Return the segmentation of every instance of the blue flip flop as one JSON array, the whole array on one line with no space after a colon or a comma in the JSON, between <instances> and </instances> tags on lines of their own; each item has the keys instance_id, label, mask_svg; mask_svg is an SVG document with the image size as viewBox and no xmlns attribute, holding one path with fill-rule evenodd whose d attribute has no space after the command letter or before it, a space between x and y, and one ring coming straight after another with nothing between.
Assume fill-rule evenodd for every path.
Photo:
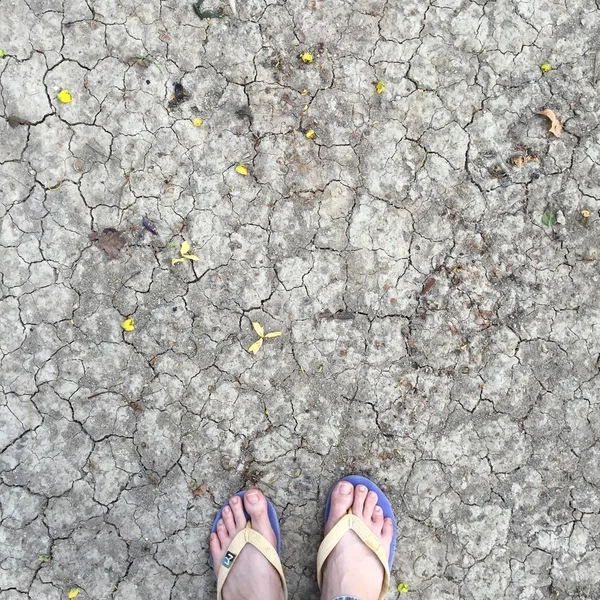
<instances>
[{"instance_id":1,"label":"blue flip flop","mask_svg":"<svg viewBox=\"0 0 600 600\"><path fill-rule=\"evenodd\" d=\"M328 521L331 505L331 496L334 489L340 481L347 481L355 487L360 484L366 486L369 491L374 491L378 497L377 503L382 509L384 518L388 517L392 520L394 533L389 550L389 557L387 557L384 549L376 536L372 533L361 519L352 514L351 510L339 521L327 535L319 548L317 559L317 576L320 589L322 582L322 570L326 559L345 533L350 530L354 531L362 540L376 555L384 565L384 579L380 596L380 600L384 598L389 588L390 573L396 548L397 522L391 504L383 492L375 483L360 475L352 475L343 478L332 487L328 496L325 513L325 521Z\"/></svg>"},{"instance_id":2,"label":"blue flip flop","mask_svg":"<svg viewBox=\"0 0 600 600\"><path fill-rule=\"evenodd\" d=\"M281 538L279 522L275 508L269 499L265 497L267 504L267 512L270 524L276 536L277 547L275 548L258 532L252 528L250 515L244 510L247 523L245 528L236 534L232 540L221 563L217 577L217 599L222 600L221 592L226 579L230 572L238 555L246 544L251 544L259 550L278 572L282 582L285 598L287 598L287 587L283 573L280 559L281 545ZM228 499L223 505L219 511L212 525L211 532L216 532L218 522L222 517L223 509L230 504ZM243 500L246 492L245 489L234 494ZM214 562L211 555L209 561L210 566L214 568Z\"/></svg>"}]
</instances>

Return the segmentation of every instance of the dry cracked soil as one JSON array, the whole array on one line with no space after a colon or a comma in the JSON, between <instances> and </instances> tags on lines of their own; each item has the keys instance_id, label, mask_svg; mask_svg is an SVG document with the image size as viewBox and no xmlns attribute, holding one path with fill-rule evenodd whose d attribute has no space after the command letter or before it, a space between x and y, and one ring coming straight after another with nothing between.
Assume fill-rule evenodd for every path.
<instances>
[{"instance_id":1,"label":"dry cracked soil","mask_svg":"<svg viewBox=\"0 0 600 600\"><path fill-rule=\"evenodd\" d=\"M361 472L379 483L394 504L400 526L389 600L598 600L600 596L600 233L600 102L599 97L600 5L592 0L237 0L237 16L227 2L204 2L215 17L201 20L189 0L0 0L0 585L0 600L63 600L75 586L79 600L189 600L214 597L216 584L208 566L207 533L220 504L236 490L256 484L273 500L281 518L284 565L292 599L316 598L315 559L327 490L343 474ZM255 355L247 350L257 340L252 321L283 335L267 339ZM564 128L557 137L540 111L551 109ZM184 241L198 261L180 256Z\"/></svg>"}]
</instances>

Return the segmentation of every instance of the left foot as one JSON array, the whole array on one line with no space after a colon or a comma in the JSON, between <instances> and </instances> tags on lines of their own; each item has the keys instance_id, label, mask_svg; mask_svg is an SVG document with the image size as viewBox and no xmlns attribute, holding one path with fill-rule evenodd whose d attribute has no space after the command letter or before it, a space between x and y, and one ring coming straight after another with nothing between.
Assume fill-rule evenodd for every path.
<instances>
[{"instance_id":1,"label":"left foot","mask_svg":"<svg viewBox=\"0 0 600 600\"><path fill-rule=\"evenodd\" d=\"M222 594L223 600L285 600L280 575L260 551L248 543L239 554L223 586ZM261 534L276 550L277 544L276 537L268 518L266 498L259 489L251 489L246 492L243 500L237 496L231 497L227 506L223 508L222 517L218 522L216 532L210 534L210 548L216 575L222 567L221 563L234 536L246 527L244 508L251 518L252 528Z\"/></svg>"}]
</instances>

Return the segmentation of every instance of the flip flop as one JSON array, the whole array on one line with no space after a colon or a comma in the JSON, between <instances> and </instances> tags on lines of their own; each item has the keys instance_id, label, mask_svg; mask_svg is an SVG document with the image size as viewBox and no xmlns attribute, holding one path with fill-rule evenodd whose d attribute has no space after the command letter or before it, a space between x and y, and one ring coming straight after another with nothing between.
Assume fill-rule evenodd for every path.
<instances>
[{"instance_id":1,"label":"flip flop","mask_svg":"<svg viewBox=\"0 0 600 600\"><path fill-rule=\"evenodd\" d=\"M354 515L351 509L334 526L324 539L319 548L317 558L317 577L319 588L321 590L323 575L323 567L327 558L348 530L354 531L359 537L375 554L381 562L384 568L384 578L379 600L383 600L389 588L390 576L396 545L397 523L390 502L380 488L370 480L360 475L351 475L343 478L339 481L347 481L355 487L360 484L365 485L369 491L374 491L378 497L377 503L382 509L384 518L388 517L392 519L394 535L390 544L389 558L386 557L385 550L377 537L362 520ZM325 523L328 520L331 506L331 496L335 487L333 486L328 497L325 514Z\"/></svg>"},{"instance_id":2,"label":"flip flop","mask_svg":"<svg viewBox=\"0 0 600 600\"><path fill-rule=\"evenodd\" d=\"M281 541L279 522L276 511L270 500L266 497L268 518L276 537L277 546L276 550L264 536L252 528L250 515L243 509L247 522L246 527L236 534L230 544L221 563L217 577L217 600L222 600L222 588L237 558L244 547L249 544L258 549L278 572L283 586L284 596L287 600L287 588L280 559ZM223 509L230 504L227 500L219 511L212 525L211 532L216 532L218 522L222 517ZM246 490L234 494L243 500ZM214 566L212 555L209 560L210 567Z\"/></svg>"}]
</instances>

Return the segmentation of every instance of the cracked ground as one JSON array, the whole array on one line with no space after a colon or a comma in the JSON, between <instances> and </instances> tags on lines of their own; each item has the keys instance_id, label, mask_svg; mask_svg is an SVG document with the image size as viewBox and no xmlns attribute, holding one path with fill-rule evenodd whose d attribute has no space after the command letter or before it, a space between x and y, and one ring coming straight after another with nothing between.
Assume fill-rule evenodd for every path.
<instances>
[{"instance_id":1,"label":"cracked ground","mask_svg":"<svg viewBox=\"0 0 600 600\"><path fill-rule=\"evenodd\" d=\"M238 0L236 17L227 3L205 3L222 18L199 19L188 0L0 0L0 353L0 600L61 600L76 586L80 600L188 600L214 597L216 585L208 564L207 534L220 503L238 489L257 484L273 501L281 517L284 566L292 599L316 598L315 560L327 490L343 474L361 472L380 484L395 507L399 523L390 600L597 600L600 596L600 307L600 204L599 5L590 0L565 3L549 0ZM127 242L112 260L88 234L114 227ZM271 339L253 356L253 320L283 336ZM552 109L565 128L559 138L550 133L544 109ZM171 266L185 240L198 258ZM175 82L187 92L179 102L172 99ZM156 236L142 226L144 216L157 228ZM66 88L73 102L57 100ZM131 317L135 330L120 327Z\"/></svg>"}]
</instances>

